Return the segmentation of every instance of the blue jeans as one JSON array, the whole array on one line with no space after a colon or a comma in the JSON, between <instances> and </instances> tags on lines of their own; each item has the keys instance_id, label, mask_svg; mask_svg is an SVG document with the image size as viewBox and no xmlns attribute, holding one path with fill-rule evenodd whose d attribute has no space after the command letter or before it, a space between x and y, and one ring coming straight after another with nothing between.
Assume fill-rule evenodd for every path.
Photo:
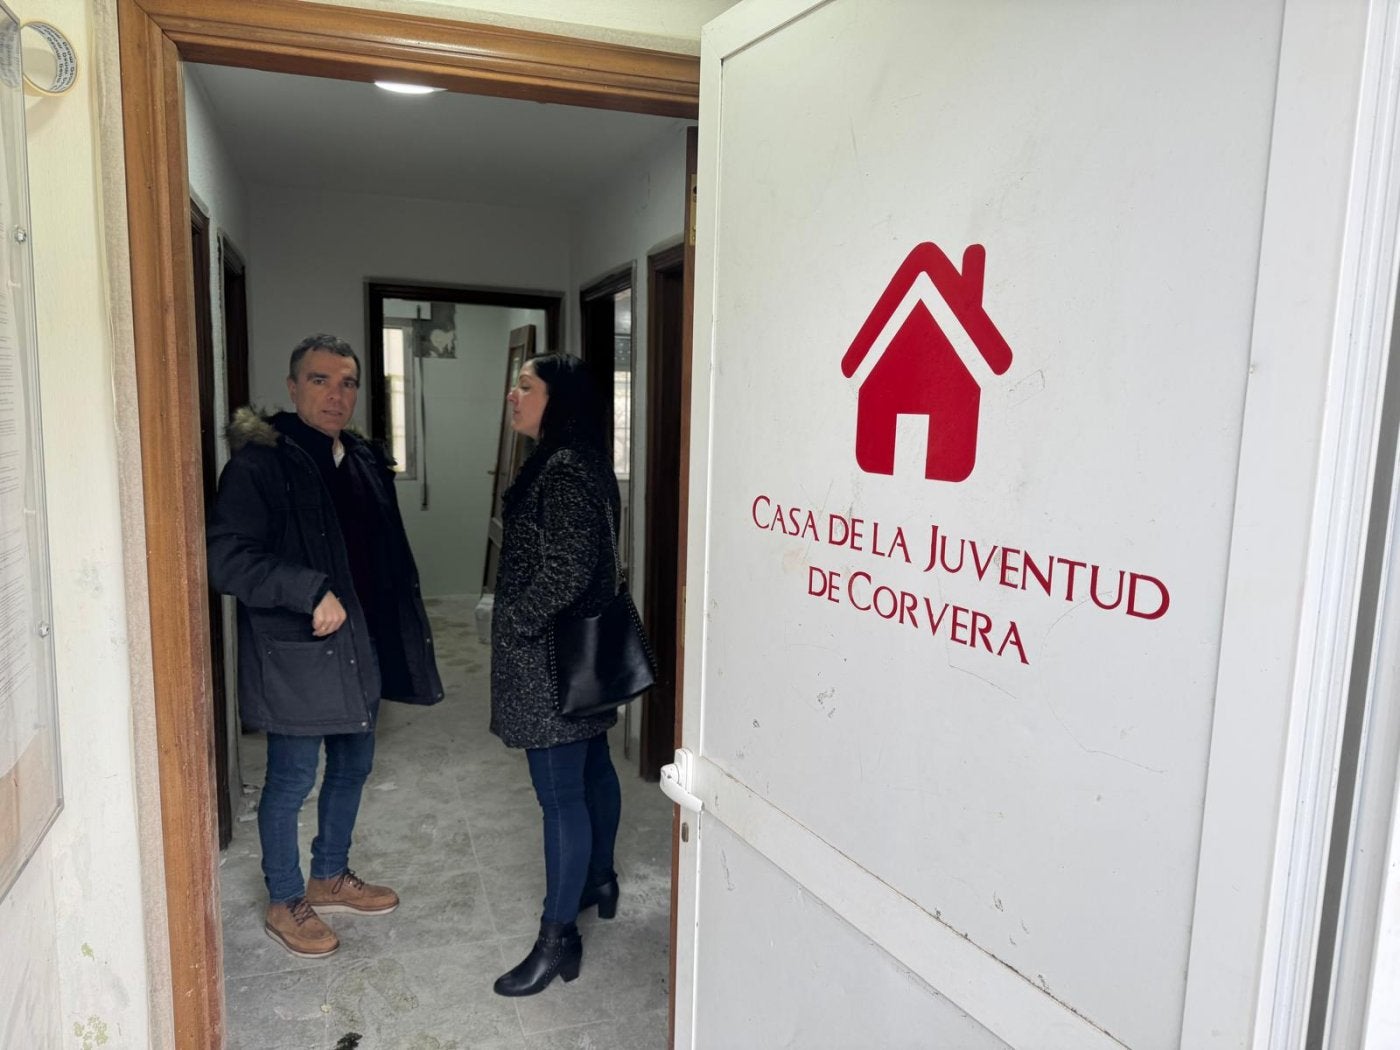
<instances>
[{"instance_id":1,"label":"blue jeans","mask_svg":"<svg viewBox=\"0 0 1400 1050\"><path fill-rule=\"evenodd\" d=\"M258 811L264 880L272 903L291 901L305 894L305 884L300 866L297 826L298 815L315 782L320 750L324 742L327 764L318 801L318 833L312 844L311 877L320 879L333 878L347 869L349 849L364 784L372 768L375 740L372 732L317 737L267 733L267 772Z\"/></svg>"},{"instance_id":2,"label":"blue jeans","mask_svg":"<svg viewBox=\"0 0 1400 1050\"><path fill-rule=\"evenodd\" d=\"M546 890L542 920L554 923L571 923L577 919L579 901L584 887L614 878L614 849L621 812L620 785L610 757L606 732L590 739L526 752L533 785L543 813Z\"/></svg>"}]
</instances>

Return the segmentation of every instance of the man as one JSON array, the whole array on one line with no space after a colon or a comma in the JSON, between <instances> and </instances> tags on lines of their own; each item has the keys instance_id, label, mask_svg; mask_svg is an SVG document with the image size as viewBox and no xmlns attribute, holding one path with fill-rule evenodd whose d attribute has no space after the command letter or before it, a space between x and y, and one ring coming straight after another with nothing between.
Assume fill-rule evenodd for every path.
<instances>
[{"instance_id":1,"label":"man","mask_svg":"<svg viewBox=\"0 0 1400 1050\"><path fill-rule=\"evenodd\" d=\"M294 410L263 418L250 409L239 409L229 430L232 457L223 472L208 532L209 575L215 588L238 599L240 715L244 726L267 732L267 772L257 816L268 897L266 932L296 956L318 958L334 953L340 942L318 913L388 914L400 903L394 890L364 882L348 867L348 854L362 791L374 757L374 731L380 697L429 705L443 697L415 566L396 502L391 466L376 446L345 430L357 402L360 360L345 341L322 333L301 341L291 354L287 384ZM322 746L326 755L308 883L303 881L297 838L297 816L314 783Z\"/></svg>"}]
</instances>

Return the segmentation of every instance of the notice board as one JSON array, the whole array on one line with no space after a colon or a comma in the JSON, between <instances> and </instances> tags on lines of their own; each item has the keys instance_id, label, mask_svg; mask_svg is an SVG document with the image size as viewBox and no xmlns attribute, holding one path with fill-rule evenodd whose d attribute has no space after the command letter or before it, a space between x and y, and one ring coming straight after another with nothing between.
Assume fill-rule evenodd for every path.
<instances>
[{"instance_id":1,"label":"notice board","mask_svg":"<svg viewBox=\"0 0 1400 1050\"><path fill-rule=\"evenodd\" d=\"M0 2L0 897L7 893L60 810L62 801L58 742L42 456L39 415L38 364L33 302L32 234L29 227L24 98L19 23L11 11Z\"/></svg>"}]
</instances>

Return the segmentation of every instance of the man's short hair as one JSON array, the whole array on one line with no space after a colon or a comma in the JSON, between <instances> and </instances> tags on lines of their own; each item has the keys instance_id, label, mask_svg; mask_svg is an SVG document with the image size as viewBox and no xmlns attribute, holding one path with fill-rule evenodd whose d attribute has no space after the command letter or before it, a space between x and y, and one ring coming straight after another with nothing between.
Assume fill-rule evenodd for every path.
<instances>
[{"instance_id":1,"label":"man's short hair","mask_svg":"<svg viewBox=\"0 0 1400 1050\"><path fill-rule=\"evenodd\" d=\"M298 377L298 367L303 357L312 350L321 350L343 357L349 357L355 362L357 378L362 371L359 358L348 342L327 333L319 333L307 337L298 343L291 353L289 363L289 378L295 381Z\"/></svg>"}]
</instances>

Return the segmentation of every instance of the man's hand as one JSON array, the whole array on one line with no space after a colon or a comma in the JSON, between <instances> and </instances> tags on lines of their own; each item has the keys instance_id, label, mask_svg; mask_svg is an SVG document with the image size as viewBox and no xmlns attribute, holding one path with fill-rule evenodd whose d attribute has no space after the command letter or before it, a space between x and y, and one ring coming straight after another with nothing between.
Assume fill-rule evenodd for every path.
<instances>
[{"instance_id":1,"label":"man's hand","mask_svg":"<svg viewBox=\"0 0 1400 1050\"><path fill-rule=\"evenodd\" d=\"M333 633L343 625L347 618L346 611L334 593L328 591L315 608L312 615L312 628L314 637L324 637Z\"/></svg>"}]
</instances>

